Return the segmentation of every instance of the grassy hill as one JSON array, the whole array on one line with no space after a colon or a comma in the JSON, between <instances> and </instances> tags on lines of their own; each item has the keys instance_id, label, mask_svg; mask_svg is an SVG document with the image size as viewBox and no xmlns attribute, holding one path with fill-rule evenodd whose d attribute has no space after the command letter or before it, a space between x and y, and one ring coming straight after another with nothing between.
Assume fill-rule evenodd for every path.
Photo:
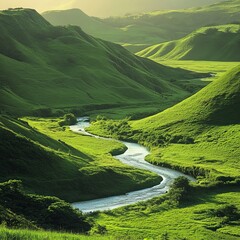
<instances>
[{"instance_id":1,"label":"grassy hill","mask_svg":"<svg viewBox=\"0 0 240 240\"><path fill-rule=\"evenodd\" d=\"M86 34L78 27L53 27L34 10L24 9L0 11L0 22L1 36L0 57L1 69L0 106L1 110L14 114L21 115L31 114L37 110L50 108L55 109L79 109L83 106L108 105L127 105L146 102L157 102L169 98L181 99L190 94L176 83L168 80L194 78L201 76L187 71L163 66L142 58L136 57L118 45L94 38Z\"/></svg>"},{"instance_id":2,"label":"grassy hill","mask_svg":"<svg viewBox=\"0 0 240 240\"><path fill-rule=\"evenodd\" d=\"M167 164L184 169L204 169L209 173L204 175L207 176L228 181L232 178L239 178L239 145L240 115L239 107L240 101L240 70L239 66L224 75L219 79L210 84L196 94L171 108L166 110L161 113L142 120L137 121L132 124L133 128L145 132L149 137L142 140L146 142L149 140L154 146L161 146L168 142L166 147L159 148L150 158L150 161L162 164Z\"/></svg>"},{"instance_id":3,"label":"grassy hill","mask_svg":"<svg viewBox=\"0 0 240 240\"><path fill-rule=\"evenodd\" d=\"M181 39L152 46L141 51L137 55L144 57L149 57L150 59L173 60L197 60L220 61L240 61L240 51L239 47L240 35L240 24L232 24L230 25L226 25L207 27L202 28L192 33Z\"/></svg>"},{"instance_id":4,"label":"grassy hill","mask_svg":"<svg viewBox=\"0 0 240 240\"><path fill-rule=\"evenodd\" d=\"M225 124L229 124L240 123L240 111L236 111L237 107L240 102L239 91L240 93L240 67L238 66L227 73L219 79L213 82L193 96L189 98L169 109L168 109L161 113L142 120L137 121L135 126L144 123L147 129L154 128L154 123L157 128L167 125L175 125L170 123L176 122L181 124L185 122L190 123L200 123Z\"/></svg>"},{"instance_id":5,"label":"grassy hill","mask_svg":"<svg viewBox=\"0 0 240 240\"><path fill-rule=\"evenodd\" d=\"M142 46L144 50L144 44L151 44L151 45L182 38L199 28L212 25L220 25L239 22L240 10L240 0L231 0L229 1L225 1L218 3L212 5L189 9L182 10L162 11L157 11L121 17L112 17L104 19L101 21L117 28L123 29L127 34L123 42L129 43L128 47L134 51L134 46ZM135 49L139 51L140 47Z\"/></svg>"}]
</instances>

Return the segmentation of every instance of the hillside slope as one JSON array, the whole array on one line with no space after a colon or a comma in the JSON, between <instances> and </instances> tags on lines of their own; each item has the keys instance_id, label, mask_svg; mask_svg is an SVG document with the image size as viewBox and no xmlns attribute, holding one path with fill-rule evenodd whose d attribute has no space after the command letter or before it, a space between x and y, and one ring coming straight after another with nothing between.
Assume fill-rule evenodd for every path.
<instances>
[{"instance_id":1,"label":"hillside slope","mask_svg":"<svg viewBox=\"0 0 240 240\"><path fill-rule=\"evenodd\" d=\"M224 75L224 76L217 80L213 82L203 89L191 97L185 100L171 108L166 110L161 113L142 120L137 121L135 126L138 126L144 124L148 130L149 129L156 127L159 129L161 127L174 125L174 123L179 123L181 124L185 122L190 123L199 123L222 124L229 124L240 123L240 111L238 107L240 103L240 67L238 66Z\"/></svg>"},{"instance_id":2,"label":"hillside slope","mask_svg":"<svg viewBox=\"0 0 240 240\"><path fill-rule=\"evenodd\" d=\"M78 27L53 27L34 10L24 9L0 11L0 28L1 32L0 59L1 82L0 91L0 110L16 114L30 114L38 109L47 108L61 109L66 108L78 108L85 105L124 104L159 101L166 95L175 95L179 98L183 98L190 93L168 80L173 79L195 78L199 75L186 71L163 66L142 58L136 57L118 45L96 39L86 34Z\"/></svg>"},{"instance_id":3,"label":"hillside slope","mask_svg":"<svg viewBox=\"0 0 240 240\"><path fill-rule=\"evenodd\" d=\"M197 60L220 61L240 61L240 50L239 46L240 38L240 24L233 24L231 25L226 25L207 27L202 28L198 30L179 40L164 43L152 46L141 51L136 55L143 57L148 57L151 59L160 59L165 60L169 59L180 60Z\"/></svg>"}]
</instances>

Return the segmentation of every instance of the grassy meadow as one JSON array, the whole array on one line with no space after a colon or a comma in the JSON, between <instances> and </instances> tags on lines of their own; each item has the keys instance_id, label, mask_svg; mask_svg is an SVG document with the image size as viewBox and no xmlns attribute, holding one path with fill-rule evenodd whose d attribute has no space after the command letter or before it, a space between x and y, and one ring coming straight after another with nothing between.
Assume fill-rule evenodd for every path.
<instances>
[{"instance_id":1,"label":"grassy meadow","mask_svg":"<svg viewBox=\"0 0 240 240\"><path fill-rule=\"evenodd\" d=\"M92 236L82 235L78 234L62 233L58 232L42 231L35 231L20 229L10 229L3 226L4 227L0 227L0 235L2 240L53 240L67 240L65 239L74 240L109 240L114 239L114 238L103 236L96 236L98 235Z\"/></svg>"},{"instance_id":2,"label":"grassy meadow","mask_svg":"<svg viewBox=\"0 0 240 240\"><path fill-rule=\"evenodd\" d=\"M93 123L89 130L98 134L123 139L128 139L139 142L151 148L151 154L145 159L154 164L177 169L196 177L197 181L194 185L193 191L188 194L189 198L174 204L161 198L157 198L146 202L99 214L97 218L100 224L107 226L108 232L117 239L142 239L143 235L147 239L189 239L193 240L206 239L239 239L240 235L239 228L239 211L240 207L239 194L239 158L240 154L239 149L240 128L239 123L239 112L237 108L239 101L239 66L223 74L220 66L217 70L220 77L191 97L176 105L156 115L140 120L130 121L126 119L121 121L111 120L99 120ZM207 66L206 62L199 65L198 68ZM228 68L232 64L222 63ZM227 212L233 205L235 210ZM210 62L209 67L218 64ZM187 64L182 60L179 64ZM232 216L236 211L236 218ZM233 217L231 222L229 218Z\"/></svg>"}]
</instances>

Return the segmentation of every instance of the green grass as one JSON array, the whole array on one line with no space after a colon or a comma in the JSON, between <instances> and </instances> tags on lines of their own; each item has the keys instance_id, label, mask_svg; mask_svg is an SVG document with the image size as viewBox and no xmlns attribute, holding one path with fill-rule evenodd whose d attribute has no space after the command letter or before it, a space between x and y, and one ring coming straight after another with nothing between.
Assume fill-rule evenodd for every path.
<instances>
[{"instance_id":1,"label":"green grass","mask_svg":"<svg viewBox=\"0 0 240 240\"><path fill-rule=\"evenodd\" d=\"M189 91L169 80L189 79L204 76L183 70L166 67L136 56L128 52L121 46L92 37L83 32L79 27L54 27L33 10L20 9L16 10L0 11L0 17L1 43L0 50L1 74L0 103L1 111L19 115L27 115L31 114L40 115L41 109L53 109L59 114L68 109L79 112L94 108L103 109L116 106L124 106L134 104L144 104L158 101L181 100L190 95Z\"/></svg>"},{"instance_id":2,"label":"green grass","mask_svg":"<svg viewBox=\"0 0 240 240\"><path fill-rule=\"evenodd\" d=\"M63 233L57 232L43 231L35 231L20 229L9 229L4 227L0 227L0 238L3 240L44 240L42 239L49 240L67 240L65 239L72 240L102 240L109 239L109 240L114 239L106 236L96 236L98 235L93 236L89 236L76 234Z\"/></svg>"},{"instance_id":3,"label":"green grass","mask_svg":"<svg viewBox=\"0 0 240 240\"><path fill-rule=\"evenodd\" d=\"M179 40L163 43L149 47L137 53L137 55L143 57L147 57L153 60L155 59L170 60L194 60L217 61L239 61L238 43L240 39L240 24L229 24L227 25L205 27L197 30L183 38Z\"/></svg>"},{"instance_id":4,"label":"green grass","mask_svg":"<svg viewBox=\"0 0 240 240\"><path fill-rule=\"evenodd\" d=\"M215 190L213 189L204 191L200 191L190 195L190 200L186 202L178 207L170 207L167 202L162 202L156 198L156 199L143 204L135 205L100 214L97 219L99 223L106 225L109 234L122 239L163 239L178 240L182 239L195 240L212 239L217 240L221 239L226 240L230 240L239 239L240 235L239 226L239 220L223 224L224 218L222 217L216 217L209 214L213 209L215 210L223 206L234 204L239 210L240 206L239 197L240 197L239 188L228 188L230 189Z\"/></svg>"},{"instance_id":5,"label":"green grass","mask_svg":"<svg viewBox=\"0 0 240 240\"><path fill-rule=\"evenodd\" d=\"M181 240L185 239L192 240L202 240L206 239L223 240L234 240L239 238L240 234L239 228L240 220L227 220L226 216L218 216L213 212L226 206L232 205L236 207L239 212L240 208L239 196L240 198L239 187L225 187L220 189L212 188L213 189L195 188L188 195L188 200L176 204L170 201L165 197L156 198L146 202L124 207L107 212L94 214L93 217L98 223L107 228L107 234L103 236L94 235L90 236L78 235L43 231L21 230L8 229L4 227L0 227L0 238L5 239L48 239L112 239L134 240L141 239L160 239Z\"/></svg>"}]
</instances>

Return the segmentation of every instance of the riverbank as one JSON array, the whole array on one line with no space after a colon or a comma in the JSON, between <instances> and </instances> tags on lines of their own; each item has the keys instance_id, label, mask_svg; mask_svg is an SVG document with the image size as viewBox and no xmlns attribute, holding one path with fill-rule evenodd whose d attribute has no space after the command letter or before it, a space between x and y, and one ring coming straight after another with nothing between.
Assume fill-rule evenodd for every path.
<instances>
[{"instance_id":1,"label":"riverbank","mask_svg":"<svg viewBox=\"0 0 240 240\"><path fill-rule=\"evenodd\" d=\"M110 197L75 203L74 202L73 206L80 209L81 211L86 212L101 211L113 209L124 206L151 199L151 198L165 194L169 189L174 180L175 179L181 176L187 177L190 181L196 180L192 177L177 171L167 168L155 166L145 161L145 157L150 154L147 148L136 143L131 143L123 141L117 141L123 144L127 147L127 151L115 157L117 159L122 163L126 165L129 165L135 168L150 171L160 176L162 179L161 183L150 188L148 188L138 191L130 192L124 195ZM90 125L87 118L79 118L77 124L70 127L71 130L85 135L86 136L93 137L106 140L108 138L103 138L89 133L85 131L85 128L89 127Z\"/></svg>"}]
</instances>

